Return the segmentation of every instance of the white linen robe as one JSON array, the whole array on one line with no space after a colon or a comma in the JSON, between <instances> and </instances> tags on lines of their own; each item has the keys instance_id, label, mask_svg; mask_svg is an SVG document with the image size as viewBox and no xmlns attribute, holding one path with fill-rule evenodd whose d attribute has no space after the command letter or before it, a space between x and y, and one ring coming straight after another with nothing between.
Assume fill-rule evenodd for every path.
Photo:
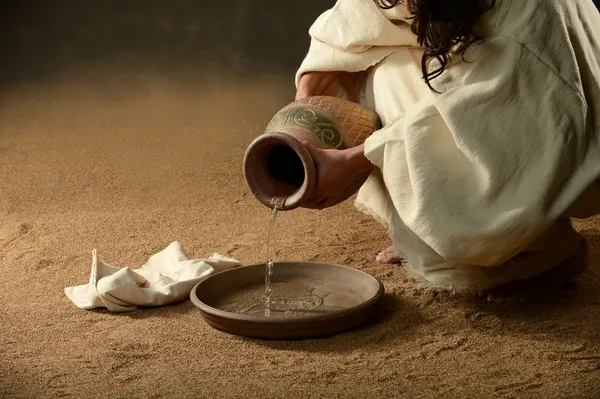
<instances>
[{"instance_id":1,"label":"white linen robe","mask_svg":"<svg viewBox=\"0 0 600 399\"><path fill-rule=\"evenodd\" d=\"M320 16L310 29L311 47L297 74L296 84L303 73L311 71L363 72L367 76L360 100L380 114L384 127L365 141L365 154L377 168L358 194L356 205L387 225L395 247L405 258L410 272L432 288L463 291L487 289L510 281L528 278L550 269L576 252L581 240L568 221L569 217L588 217L600 213L600 17L591 0L498 0L494 9L483 16L476 29L485 39L469 48L464 59L457 55L443 75L431 82L440 94L432 93L424 83L420 66L422 51L409 27L410 15L403 5L384 11L371 0L339 0L334 7Z\"/></svg>"}]
</instances>

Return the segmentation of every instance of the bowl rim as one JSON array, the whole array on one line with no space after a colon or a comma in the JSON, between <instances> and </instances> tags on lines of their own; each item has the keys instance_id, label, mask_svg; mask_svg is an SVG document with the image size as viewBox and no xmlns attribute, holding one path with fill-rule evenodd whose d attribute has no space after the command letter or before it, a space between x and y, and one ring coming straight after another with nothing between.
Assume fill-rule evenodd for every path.
<instances>
[{"instance_id":1,"label":"bowl rim","mask_svg":"<svg viewBox=\"0 0 600 399\"><path fill-rule=\"evenodd\" d=\"M385 293L385 287L381 280L374 276L362 270L347 266L338 264L323 262L283 261L281 262L274 262L274 266L280 265L303 264L317 266L333 266L352 270L354 272L360 273L372 279L377 283L378 287L377 291L374 296L366 301L359 304L340 311L326 314L298 316L290 318L271 317L241 314L229 312L215 308L201 301L197 295L197 290L211 279L218 275L234 272L242 268L256 267L265 267L264 263L255 264L237 267L218 272L198 282L192 289L190 295L190 300L201 312L217 317L232 320L258 324L294 324L300 322L304 323L313 321L316 322L321 322L338 319L357 313L366 308L368 308L381 300Z\"/></svg>"}]
</instances>

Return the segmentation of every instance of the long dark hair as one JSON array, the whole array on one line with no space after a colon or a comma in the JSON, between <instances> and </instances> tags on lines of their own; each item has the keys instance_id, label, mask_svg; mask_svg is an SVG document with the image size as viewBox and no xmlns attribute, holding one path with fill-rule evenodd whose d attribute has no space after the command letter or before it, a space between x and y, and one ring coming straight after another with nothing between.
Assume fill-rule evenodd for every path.
<instances>
[{"instance_id":1,"label":"long dark hair","mask_svg":"<svg viewBox=\"0 0 600 399\"><path fill-rule=\"evenodd\" d=\"M431 90L435 91L431 85L431 81L441 75L445 70L453 54L459 53L463 56L469 46L480 39L473 30L481 15L495 7L496 0L410 0L408 8L413 16L411 27L412 31L417 35L419 45L426 48L421 63L424 79ZM396 0L375 0L379 7L386 9L394 8L400 1ZM438 68L430 70L430 62L436 60L440 63Z\"/></svg>"}]
</instances>

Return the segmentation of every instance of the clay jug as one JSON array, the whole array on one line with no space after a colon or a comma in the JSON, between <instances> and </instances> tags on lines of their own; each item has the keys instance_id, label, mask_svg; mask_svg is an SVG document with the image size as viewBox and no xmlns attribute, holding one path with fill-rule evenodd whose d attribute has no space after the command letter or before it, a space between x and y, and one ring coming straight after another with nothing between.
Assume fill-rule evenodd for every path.
<instances>
[{"instance_id":1,"label":"clay jug","mask_svg":"<svg viewBox=\"0 0 600 399\"><path fill-rule=\"evenodd\" d=\"M275 201L285 199L280 209L289 210L302 206L303 202L310 198L314 192L316 176L314 163L309 152L301 142L306 141L318 147L326 149L347 149L361 144L375 131L381 127L380 120L374 111L359 104L338 98L326 96L307 97L292 103L279 111L269 123L264 133L253 141L248 147L243 160L243 170L246 181L253 195L263 204L272 208Z\"/></svg>"}]
</instances>

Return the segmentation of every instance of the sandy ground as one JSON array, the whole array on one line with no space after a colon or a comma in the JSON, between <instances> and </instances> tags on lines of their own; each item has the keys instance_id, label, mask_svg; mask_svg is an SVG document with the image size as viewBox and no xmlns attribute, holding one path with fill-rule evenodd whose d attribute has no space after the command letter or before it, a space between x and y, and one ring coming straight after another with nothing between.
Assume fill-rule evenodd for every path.
<instances>
[{"instance_id":1,"label":"sandy ground","mask_svg":"<svg viewBox=\"0 0 600 399\"><path fill-rule=\"evenodd\" d=\"M270 342L231 336L208 327L190 302L124 314L79 310L64 296L62 288L87 282L93 247L108 263L136 267L174 240L181 240L192 257L205 257L215 251L234 256L247 264L263 262L269 211L249 195L241 174L241 160L247 144L291 95L289 83L274 79L236 86L222 78L209 84L157 76L114 77L109 82L79 75L77 79L58 79L50 83L26 83L2 89L0 103L0 397L31 398L56 397L96 398L223 397L386 397L600 398L600 218L576 224L592 244L592 269L578 280L578 287L537 303L509 309L465 298L419 293L400 266L381 266L374 261L375 253L389 244L380 225L355 211L350 202L323 212L300 210L281 214L277 240L278 260L316 260L351 265L381 278L388 292L371 323L358 330L324 339L288 342Z\"/></svg>"}]
</instances>

